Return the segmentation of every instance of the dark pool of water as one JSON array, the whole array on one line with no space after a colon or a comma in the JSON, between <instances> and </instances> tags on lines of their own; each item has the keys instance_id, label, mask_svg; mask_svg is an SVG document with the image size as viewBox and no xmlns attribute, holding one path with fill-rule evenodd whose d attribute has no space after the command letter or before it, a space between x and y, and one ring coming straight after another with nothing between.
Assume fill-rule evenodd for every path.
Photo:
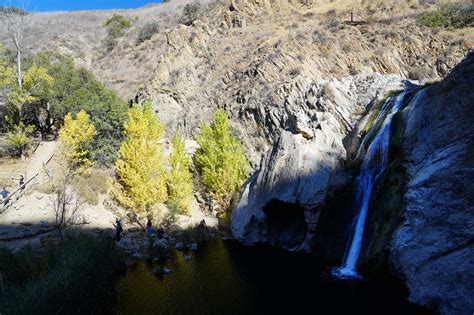
<instances>
[{"instance_id":1,"label":"dark pool of water","mask_svg":"<svg viewBox=\"0 0 474 315\"><path fill-rule=\"evenodd\" d=\"M192 261L185 261L183 253L175 252L165 265L173 270L172 274L158 277L151 274L152 266L141 264L128 270L116 285L117 303L112 312L127 314L309 314L420 314L427 313L422 309L406 301L407 292L400 286L371 280L336 280L330 276L330 270L322 265L318 259L307 255L290 253L272 248L262 247L246 248L232 242L213 240L195 253L185 253L193 255Z\"/></svg>"}]
</instances>

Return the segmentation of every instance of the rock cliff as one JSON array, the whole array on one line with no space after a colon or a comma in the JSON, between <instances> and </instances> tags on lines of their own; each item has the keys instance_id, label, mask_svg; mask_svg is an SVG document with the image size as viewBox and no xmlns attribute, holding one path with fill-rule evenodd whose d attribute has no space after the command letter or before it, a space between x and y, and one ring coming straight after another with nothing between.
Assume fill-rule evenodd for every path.
<instances>
[{"instance_id":1,"label":"rock cliff","mask_svg":"<svg viewBox=\"0 0 474 315\"><path fill-rule=\"evenodd\" d=\"M391 261L396 270L403 276L410 291L410 300L420 304L439 307L443 314L471 314L474 306L474 218L474 53L472 53L455 68L447 78L419 93L403 112L405 165L408 178L402 214L403 221L396 230L390 243Z\"/></svg>"}]
</instances>

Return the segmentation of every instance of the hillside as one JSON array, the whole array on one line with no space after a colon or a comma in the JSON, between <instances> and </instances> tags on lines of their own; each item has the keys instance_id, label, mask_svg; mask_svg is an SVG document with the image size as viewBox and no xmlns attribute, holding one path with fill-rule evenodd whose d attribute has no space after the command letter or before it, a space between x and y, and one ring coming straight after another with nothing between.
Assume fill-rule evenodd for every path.
<instances>
[{"instance_id":1,"label":"hillside","mask_svg":"<svg viewBox=\"0 0 474 315\"><path fill-rule=\"evenodd\" d=\"M267 84L269 89L275 89L276 85L299 75L314 79L346 76L351 73L376 71L382 73L395 73L405 77L412 71L414 76L441 77L459 60L466 45L472 45L472 31L450 32L429 29L418 25L416 20L420 13L430 9L430 4L422 5L412 1L373 1L323 1L299 3L278 2L220 1L209 4L204 1L198 21L189 27L178 23L183 6L190 1L177 1L130 10L35 13L27 16L25 30L25 51L30 53L46 50L56 50L73 57L78 64L93 70L100 80L116 90L122 97L129 98L140 88L149 87L151 94L165 90L193 106L194 101L228 103L237 91L229 87L235 77L259 67L263 71L271 72L262 77L249 80L260 85ZM107 32L102 23L114 14L120 14L130 19L132 24L113 51L107 53L103 42ZM137 36L144 25L155 21L159 26L157 33L149 40L137 45ZM355 27L341 24L350 18L350 10L353 6L356 20L369 21L366 25ZM10 45L7 34L0 30L0 42ZM217 91L227 90L227 95L220 97L213 95ZM209 99L208 95L212 95L215 101Z\"/></svg>"},{"instance_id":2,"label":"hillside","mask_svg":"<svg viewBox=\"0 0 474 315\"><path fill-rule=\"evenodd\" d=\"M122 240L116 236L119 245L140 259L147 244L144 226L153 224L165 234L156 244L161 249L193 250L192 229L222 228L207 235L234 239L244 245L269 245L317 256L324 268L339 266L332 275L353 280L363 277L397 278L409 291L409 301L446 314L471 312L472 285L462 275L472 275L472 189L467 189L472 177L472 100L474 41L473 6L461 0L466 24L456 28L441 12L446 1L402 0L214 0L206 1L173 0L132 10L32 13L25 16L25 60L41 51L56 51L73 59L57 54L36 57L55 79L30 64L34 78L58 83L30 103L21 99L16 109L12 95L22 95L22 80L12 80L15 64L6 52L4 96L10 92L9 110L18 114L20 126L23 106L34 102L46 108L37 119L40 132L53 138L57 127L64 148L76 142L85 161L96 168L71 194L91 191L97 200L84 207L96 221L87 226L97 234L108 235L115 217L126 218L130 224ZM2 223L15 235L19 229L11 226L34 211L20 203ZM0 29L0 43L11 49L12 45L4 29ZM184 194L185 208L169 196ZM28 197L46 201L48 190ZM66 112L77 114L81 109L88 112L74 118ZM176 130L182 137L170 141ZM50 108L62 111L51 117ZM85 133L90 139L76 140ZM37 85L30 84L32 96Z\"/></svg>"}]
</instances>

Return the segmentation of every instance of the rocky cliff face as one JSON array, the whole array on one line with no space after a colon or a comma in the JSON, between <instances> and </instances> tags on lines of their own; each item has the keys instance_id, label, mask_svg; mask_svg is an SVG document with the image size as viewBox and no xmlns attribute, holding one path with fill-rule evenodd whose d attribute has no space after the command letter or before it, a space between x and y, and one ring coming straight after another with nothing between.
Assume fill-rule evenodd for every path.
<instances>
[{"instance_id":1,"label":"rocky cliff face","mask_svg":"<svg viewBox=\"0 0 474 315\"><path fill-rule=\"evenodd\" d=\"M410 291L410 300L423 305L438 306L443 314L471 314L474 306L474 218L474 53L471 53L462 63L457 66L447 78L419 93L403 113L404 130L403 134L406 170L408 178L402 214L403 221L396 230L390 243L391 262L398 272L403 276Z\"/></svg>"},{"instance_id":2,"label":"rocky cliff face","mask_svg":"<svg viewBox=\"0 0 474 315\"><path fill-rule=\"evenodd\" d=\"M286 107L267 109L271 117L277 118L286 128L276 143L264 158L259 171L249 182L238 205L232 214L232 231L234 236L246 244L265 242L294 250L310 251L320 211L320 206L324 203L328 189L344 182L347 178L336 171L344 165L347 155L343 140L356 128L356 124L367 111L372 99L382 96L388 89L401 88L399 79L394 76L370 75L364 76L349 77L343 80L321 81L287 90ZM283 224L298 220L298 224Z\"/></svg>"}]
</instances>

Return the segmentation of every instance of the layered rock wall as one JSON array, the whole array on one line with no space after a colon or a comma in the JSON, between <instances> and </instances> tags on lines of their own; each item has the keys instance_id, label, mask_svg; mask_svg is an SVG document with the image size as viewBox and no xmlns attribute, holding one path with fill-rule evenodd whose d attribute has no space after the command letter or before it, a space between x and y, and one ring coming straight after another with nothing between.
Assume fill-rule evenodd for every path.
<instances>
[{"instance_id":1,"label":"layered rock wall","mask_svg":"<svg viewBox=\"0 0 474 315\"><path fill-rule=\"evenodd\" d=\"M390 244L391 262L405 280L410 292L410 300L420 304L437 307L445 314L471 314L474 309L474 133L474 53L471 53L462 63L457 66L447 78L419 93L403 113L404 125L404 155L408 179L404 201L403 221L396 231Z\"/></svg>"}]
</instances>

